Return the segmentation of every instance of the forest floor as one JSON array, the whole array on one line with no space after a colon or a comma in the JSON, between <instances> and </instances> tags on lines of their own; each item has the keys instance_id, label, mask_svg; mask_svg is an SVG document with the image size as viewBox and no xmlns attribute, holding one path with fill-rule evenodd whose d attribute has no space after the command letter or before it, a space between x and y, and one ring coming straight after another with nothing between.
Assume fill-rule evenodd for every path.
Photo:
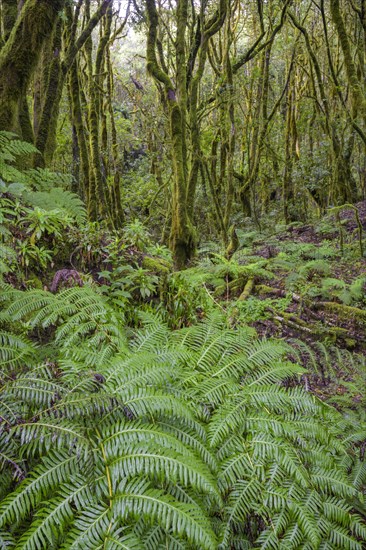
<instances>
[{"instance_id":1,"label":"forest floor","mask_svg":"<svg viewBox=\"0 0 366 550\"><path fill-rule=\"evenodd\" d=\"M253 327L259 336L279 338L290 343L297 354L293 359L300 362L309 372L304 383L316 394L335 403L334 396L344 395L355 404L359 398L359 388L366 384L366 265L364 238L366 231L366 200L348 209L343 207L338 218L332 213L313 224L294 223L287 226L277 226L274 234L265 229L260 233L254 226L238 229L239 248L229 260L214 242L202 247L193 265L179 273L174 273L169 252L165 247L154 244L139 222L117 237L100 227L92 234L90 226L76 226L66 232L67 246L61 247L56 253L52 271L41 269L30 271L22 279L14 271L5 275L6 282L20 289L36 287L54 291L70 286L81 285L88 280L126 312L126 323L138 323L137 310L158 311L172 329L192 324L209 314L210 309L218 307L226 313L229 324L233 326L248 325ZM27 227L11 226L11 235L19 243L26 242L29 231ZM44 244L48 248L53 247L50 235Z\"/></svg>"},{"instance_id":2,"label":"forest floor","mask_svg":"<svg viewBox=\"0 0 366 550\"><path fill-rule=\"evenodd\" d=\"M292 226L272 237L253 241L251 255L270 260L268 266L274 276L269 282L258 280L253 288L253 299L266 303L270 297L274 301L265 308L267 315L251 323L259 335L266 337L277 337L291 342L298 341L304 344L302 357L305 367L311 362L311 375L306 379L312 391L322 398L327 399L335 394L342 395L350 390L355 377L360 375L359 368L354 369L353 357L360 357L361 372L364 372L366 353L366 257L359 248L359 226L352 209L344 209L340 214L340 227L326 219L317 225L302 225ZM328 354L329 348L347 354L350 359L351 369L338 368L337 354ZM366 230L366 200L356 205L362 227L361 240ZM281 308L275 307L286 297L289 301ZM357 392L351 398L356 403L360 398ZM275 260L285 256L285 261ZM340 231L342 231L342 245Z\"/></svg>"},{"instance_id":3,"label":"forest floor","mask_svg":"<svg viewBox=\"0 0 366 550\"><path fill-rule=\"evenodd\" d=\"M305 296L295 292L291 294L292 301L286 312L290 315L281 321L275 314L273 320L269 319L256 323L257 330L265 336L278 336L284 338L302 335L306 337L327 337L342 342L344 346L366 353L366 310L343 303L336 294L331 296L332 300L323 300L321 295ZM323 246L333 242L339 251L339 230L320 234L313 225L304 225L299 227L289 229L276 236L279 247L277 248L272 244L261 247L261 243L254 247L253 254L262 257L273 257L280 252L280 246L287 242L298 246L303 260L308 259L307 255L308 247L303 247L304 243L313 245L321 251ZM327 259L330 269L329 275L333 279L343 282L347 285L351 285L354 280L362 276L366 277L366 258L356 258L344 257L340 254L336 254L333 258ZM270 296L270 288L274 289L272 295L283 296L287 295L285 284L287 274L280 269L274 271L276 276L271 282L271 287L267 289ZM346 210L341 213L343 231L352 237L351 243L354 244L354 238L357 227L351 210ZM366 232L366 200L357 205L363 229ZM307 272L307 281L310 282L320 274L315 272L318 266L314 265L314 272ZM366 293L366 280L363 288ZM350 244L345 244L346 251ZM311 256L315 256L313 248Z\"/></svg>"}]
</instances>

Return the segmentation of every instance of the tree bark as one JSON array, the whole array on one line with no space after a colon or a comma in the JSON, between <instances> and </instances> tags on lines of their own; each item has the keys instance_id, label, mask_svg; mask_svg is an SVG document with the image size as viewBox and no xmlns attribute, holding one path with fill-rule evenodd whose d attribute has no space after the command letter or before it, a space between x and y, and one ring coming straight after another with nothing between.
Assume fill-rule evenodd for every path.
<instances>
[{"instance_id":1,"label":"tree bark","mask_svg":"<svg viewBox=\"0 0 366 550\"><path fill-rule=\"evenodd\" d=\"M60 11L63 7L65 0L28 0L15 24L5 45L0 52L0 130L18 131L19 105L21 98L25 96L27 88L36 66L43 44L52 33Z\"/></svg>"}]
</instances>

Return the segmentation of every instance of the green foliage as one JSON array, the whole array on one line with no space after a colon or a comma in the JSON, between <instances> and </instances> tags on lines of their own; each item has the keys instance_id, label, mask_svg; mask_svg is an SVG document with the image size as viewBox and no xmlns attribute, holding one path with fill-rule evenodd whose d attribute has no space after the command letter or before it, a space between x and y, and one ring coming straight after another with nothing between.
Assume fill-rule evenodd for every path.
<instances>
[{"instance_id":1,"label":"green foliage","mask_svg":"<svg viewBox=\"0 0 366 550\"><path fill-rule=\"evenodd\" d=\"M18 140L16 135L10 132L0 131L0 178L7 182L18 182L22 181L22 177L23 171L19 170L15 165L17 160L22 157L28 157L37 151L34 146L26 142Z\"/></svg>"},{"instance_id":2,"label":"green foliage","mask_svg":"<svg viewBox=\"0 0 366 550\"><path fill-rule=\"evenodd\" d=\"M350 285L341 280L333 278L322 279L321 292L324 298L329 299L337 298L346 305L350 305L353 303L359 303L365 300L366 294L366 277L359 277L353 281Z\"/></svg>"},{"instance_id":3,"label":"green foliage","mask_svg":"<svg viewBox=\"0 0 366 550\"><path fill-rule=\"evenodd\" d=\"M25 210L25 214L20 223L26 227L26 232L30 237L30 244L34 244L38 241L45 235L49 237L60 237L62 229L68 226L71 220L67 218L66 219L61 217L61 211L54 209L47 211L37 206L33 209L29 209Z\"/></svg>"},{"instance_id":4,"label":"green foliage","mask_svg":"<svg viewBox=\"0 0 366 550\"><path fill-rule=\"evenodd\" d=\"M0 350L0 546L35 549L125 548L150 550L255 548L288 550L360 549L366 544L365 505L366 470L362 454L366 437L364 410L365 358L322 343L258 339L248 323L269 319L273 310L286 312L291 298L260 300L252 297L233 305L230 299L241 293L246 282L274 279L274 270L294 271L286 283L301 294L363 305L366 278L360 277L351 283L329 278L337 252L330 244L284 243L264 260L254 256L250 249L241 249L229 260L211 250L199 264L183 272L171 273L171 254L162 246L153 246L148 230L138 219L112 234L102 223L86 223L85 207L58 177L46 171L22 171L15 183L1 184L0 235L4 251L0 260L0 273L8 277L11 271L47 270L63 248L75 248L68 258L92 273L78 275L78 286L49 292L32 272L28 284L39 288L23 291L1 283ZM31 152L10 135L4 136L4 169L11 183L18 157ZM250 246L260 238L256 231L238 231L242 246ZM312 394L313 385L326 404ZM217 303L223 294L227 302Z\"/></svg>"},{"instance_id":5,"label":"green foliage","mask_svg":"<svg viewBox=\"0 0 366 550\"><path fill-rule=\"evenodd\" d=\"M244 265L238 263L238 261L233 258L229 260L222 256L217 254L213 254L211 271L215 275L223 279L233 280L242 278L243 279L255 277L261 277L267 279L273 278L273 274L266 269L267 261L265 260L257 260L257 262Z\"/></svg>"},{"instance_id":6,"label":"green foliage","mask_svg":"<svg viewBox=\"0 0 366 550\"><path fill-rule=\"evenodd\" d=\"M183 272L173 273L168 277L161 295L161 302L157 308L171 328L180 328L184 326L188 326L196 322L198 317L207 314L212 307L213 303L207 291L205 290L204 285L207 281L207 277L202 271L192 268Z\"/></svg>"},{"instance_id":7,"label":"green foliage","mask_svg":"<svg viewBox=\"0 0 366 550\"><path fill-rule=\"evenodd\" d=\"M16 135L10 132L0 131L0 179L10 184L8 187L9 192L19 191L20 192L27 188L48 191L55 187L69 187L71 182L70 176L53 172L51 170L38 168L36 169L27 168L27 165L34 154L37 153L37 149L31 144L27 142L19 140Z\"/></svg>"},{"instance_id":8,"label":"green foliage","mask_svg":"<svg viewBox=\"0 0 366 550\"><path fill-rule=\"evenodd\" d=\"M26 201L34 207L34 209L39 208L48 212L57 212L60 218L74 223L81 224L86 221L86 210L84 204L76 194L58 187L56 187L47 191L27 192L25 196Z\"/></svg>"},{"instance_id":9,"label":"green foliage","mask_svg":"<svg viewBox=\"0 0 366 550\"><path fill-rule=\"evenodd\" d=\"M258 321L272 318L274 309L278 312L282 312L286 310L290 303L290 298L276 299L266 298L268 299L260 299L250 296L246 301L236 301L232 308L228 310L228 314L235 324L249 324Z\"/></svg>"},{"instance_id":10,"label":"green foliage","mask_svg":"<svg viewBox=\"0 0 366 550\"><path fill-rule=\"evenodd\" d=\"M52 260L53 254L53 250L47 249L43 246L39 246L28 241L29 240L23 241L17 240L17 252L20 259L21 266L25 269L25 274L28 267L41 268L41 270L45 270Z\"/></svg>"},{"instance_id":11,"label":"green foliage","mask_svg":"<svg viewBox=\"0 0 366 550\"><path fill-rule=\"evenodd\" d=\"M145 250L148 244L150 244L150 238L149 233L145 226L137 219L133 220L135 221L129 223L124 226L123 234L125 240L128 245L136 247L138 250L143 251Z\"/></svg>"},{"instance_id":12,"label":"green foliage","mask_svg":"<svg viewBox=\"0 0 366 550\"><path fill-rule=\"evenodd\" d=\"M201 323L172 332L157 316L141 315L141 325L126 342L122 313L111 306L97 288L86 286L68 289L55 294L41 290L17 291L4 287L2 295L6 318L19 330L37 334L43 345L38 348L23 335L4 330L1 337L2 385L1 411L2 454L0 460L4 472L10 472L19 480L0 503L0 529L20 548L143 548L154 549L162 547L207 549L239 547L270 548L297 548L339 547L361 549L366 533L361 519L351 507L363 505L361 491L364 473L352 449L355 442L340 441L345 429L340 414L293 383L305 374L303 368L289 360L292 349L281 341L257 340L251 328L230 329L224 316L216 312Z\"/></svg>"},{"instance_id":13,"label":"green foliage","mask_svg":"<svg viewBox=\"0 0 366 550\"><path fill-rule=\"evenodd\" d=\"M22 177L20 181L24 182L29 189L34 189L39 192L47 192L51 193L51 196L54 196L55 200L61 202L58 206L62 207L64 204L68 204L67 196L63 196L61 189L65 190L71 187L72 178L69 174L65 174L58 172L54 172L47 168L38 168L34 169L29 169L22 172Z\"/></svg>"},{"instance_id":14,"label":"green foliage","mask_svg":"<svg viewBox=\"0 0 366 550\"><path fill-rule=\"evenodd\" d=\"M107 295L113 300L127 299L131 298L133 293L139 297L143 299L149 298L156 293L159 280L158 276L151 273L148 270L138 266L134 267L128 264L117 267L111 271L103 271L98 274L101 277L111 285L103 288ZM121 301L119 305L123 305Z\"/></svg>"},{"instance_id":15,"label":"green foliage","mask_svg":"<svg viewBox=\"0 0 366 550\"><path fill-rule=\"evenodd\" d=\"M300 277L302 277L306 279L310 279L314 277L314 275L327 276L330 274L331 268L328 262L324 260L313 260L306 263L299 269L299 273Z\"/></svg>"},{"instance_id":16,"label":"green foliage","mask_svg":"<svg viewBox=\"0 0 366 550\"><path fill-rule=\"evenodd\" d=\"M61 248L65 254L67 248L65 244L65 235L72 225L84 223L86 219L86 211L82 202L75 194L58 187L51 187L56 181L59 186L62 181L62 177L47 170L30 170L14 168L14 163L22 155L29 155L36 150L30 145L12 138L11 134L4 134L0 132L0 148L2 156L0 160L0 171L7 171L3 178L13 183L5 183L0 180L0 233L2 244L0 263L0 273L4 274L14 270L22 277L21 267L27 276L28 269L36 271L44 271L51 266L54 256L59 254ZM48 189L41 191L31 191L35 188ZM15 260L19 262L18 267Z\"/></svg>"},{"instance_id":17,"label":"green foliage","mask_svg":"<svg viewBox=\"0 0 366 550\"><path fill-rule=\"evenodd\" d=\"M11 247L4 244L0 244L0 280L4 274L14 269L16 262L16 255L15 251Z\"/></svg>"}]
</instances>

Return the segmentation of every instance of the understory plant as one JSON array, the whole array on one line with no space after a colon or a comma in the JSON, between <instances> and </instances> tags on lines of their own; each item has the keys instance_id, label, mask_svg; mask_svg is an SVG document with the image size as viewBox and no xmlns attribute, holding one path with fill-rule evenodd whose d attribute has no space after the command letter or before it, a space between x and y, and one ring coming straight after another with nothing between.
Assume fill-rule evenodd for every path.
<instances>
[{"instance_id":1,"label":"understory plant","mask_svg":"<svg viewBox=\"0 0 366 550\"><path fill-rule=\"evenodd\" d=\"M251 328L230 329L224 316L216 311L196 325L172 332L157 316L142 314L139 330L125 331L123 315L95 286L86 285L53 293L43 290L18 291L3 284L1 295L3 309L0 338L1 396L1 473L0 536L3 546L26 549L98 549L227 549L231 548L296 549L362 549L366 539L366 529L362 517L364 506L365 469L358 450L361 433L349 440L349 422L335 409L321 402L298 383L305 370L290 360L291 348L279 340L259 340Z\"/></svg>"}]
</instances>

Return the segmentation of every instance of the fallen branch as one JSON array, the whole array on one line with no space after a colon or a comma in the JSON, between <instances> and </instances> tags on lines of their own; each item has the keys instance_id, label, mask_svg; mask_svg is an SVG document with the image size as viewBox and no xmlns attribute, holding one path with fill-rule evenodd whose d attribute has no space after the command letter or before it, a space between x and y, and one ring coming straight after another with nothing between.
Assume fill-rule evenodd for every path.
<instances>
[{"instance_id":1,"label":"fallen branch","mask_svg":"<svg viewBox=\"0 0 366 550\"><path fill-rule=\"evenodd\" d=\"M348 320L359 321L366 321L366 310L361 309L353 306L350 306L336 302L314 302L313 307L319 309L327 310L336 314Z\"/></svg>"},{"instance_id":2,"label":"fallen branch","mask_svg":"<svg viewBox=\"0 0 366 550\"><path fill-rule=\"evenodd\" d=\"M294 315L285 312L280 314L270 306L265 309L273 314L273 320L277 321L295 330L309 334L314 337L322 338L325 337L335 339L341 339L345 341L350 341L352 348L355 340L350 337L349 330L339 327L327 327L310 325L300 318Z\"/></svg>"},{"instance_id":3,"label":"fallen branch","mask_svg":"<svg viewBox=\"0 0 366 550\"><path fill-rule=\"evenodd\" d=\"M253 289L254 285L254 278L249 278L246 283L243 290L238 299L238 301L245 301L250 295Z\"/></svg>"}]
</instances>

